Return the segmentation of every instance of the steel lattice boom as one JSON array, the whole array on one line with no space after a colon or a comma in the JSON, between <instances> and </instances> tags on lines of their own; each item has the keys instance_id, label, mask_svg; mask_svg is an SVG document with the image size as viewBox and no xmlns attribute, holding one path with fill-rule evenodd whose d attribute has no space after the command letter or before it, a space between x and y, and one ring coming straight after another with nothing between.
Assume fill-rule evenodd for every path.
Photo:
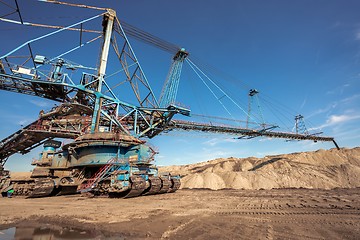
<instances>
[{"instance_id":1,"label":"steel lattice boom","mask_svg":"<svg viewBox=\"0 0 360 240\"><path fill-rule=\"evenodd\" d=\"M168 128L175 129L198 131L229 134L239 136L238 138L249 137L251 138L256 137L261 137L280 138L292 140L306 140L317 141L332 142L338 147L333 137L326 137L313 135L285 132L268 131L264 129L257 130L248 128L236 127L234 126L216 125L201 123L186 121L173 120Z\"/></svg>"}]
</instances>

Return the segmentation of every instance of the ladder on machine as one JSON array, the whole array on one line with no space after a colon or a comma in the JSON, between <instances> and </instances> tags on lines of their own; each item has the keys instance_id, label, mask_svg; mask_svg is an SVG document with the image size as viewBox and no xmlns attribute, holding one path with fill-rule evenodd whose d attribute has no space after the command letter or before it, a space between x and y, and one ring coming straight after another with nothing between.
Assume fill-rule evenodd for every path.
<instances>
[{"instance_id":1,"label":"ladder on machine","mask_svg":"<svg viewBox=\"0 0 360 240\"><path fill-rule=\"evenodd\" d=\"M114 157L109 160L108 160L107 164L106 164L99 169L86 183L80 185L78 189L78 192L87 192L91 190L96 184L106 177L109 171L113 165L117 162L117 158Z\"/></svg>"}]
</instances>

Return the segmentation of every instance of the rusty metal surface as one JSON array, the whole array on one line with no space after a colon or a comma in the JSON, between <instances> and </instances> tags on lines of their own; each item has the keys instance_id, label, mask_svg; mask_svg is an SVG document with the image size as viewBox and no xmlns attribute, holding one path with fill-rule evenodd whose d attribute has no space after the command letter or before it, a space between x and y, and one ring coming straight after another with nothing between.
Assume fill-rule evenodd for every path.
<instances>
[{"instance_id":1,"label":"rusty metal surface","mask_svg":"<svg viewBox=\"0 0 360 240\"><path fill-rule=\"evenodd\" d=\"M161 193L167 193L169 190L172 184L168 177L167 176L165 177L160 177L160 178L162 182L162 186L160 191L158 192Z\"/></svg>"},{"instance_id":2,"label":"rusty metal surface","mask_svg":"<svg viewBox=\"0 0 360 240\"><path fill-rule=\"evenodd\" d=\"M168 193L171 193L177 191L180 187L181 184L180 179L175 178L171 178L171 182L172 184L169 190L168 189Z\"/></svg>"},{"instance_id":3,"label":"rusty metal surface","mask_svg":"<svg viewBox=\"0 0 360 240\"><path fill-rule=\"evenodd\" d=\"M160 178L158 177L149 177L149 179L150 187L143 192L143 195L149 195L156 194L160 192L162 186L162 182Z\"/></svg>"},{"instance_id":4,"label":"rusty metal surface","mask_svg":"<svg viewBox=\"0 0 360 240\"><path fill-rule=\"evenodd\" d=\"M35 181L35 186L32 192L28 197L31 198L43 197L50 196L54 190L55 188L55 183L53 179L40 179Z\"/></svg>"},{"instance_id":5,"label":"rusty metal surface","mask_svg":"<svg viewBox=\"0 0 360 240\"><path fill-rule=\"evenodd\" d=\"M76 178L68 177L62 177L58 182L58 190L56 193L56 195L63 195L76 194L79 183Z\"/></svg>"},{"instance_id":6,"label":"rusty metal surface","mask_svg":"<svg viewBox=\"0 0 360 240\"><path fill-rule=\"evenodd\" d=\"M0 190L0 191L2 194L6 193L7 190L11 189L15 190L14 191L13 195L29 196L32 192L35 186L35 181L32 179L20 179L16 180L8 179L8 181L4 184Z\"/></svg>"},{"instance_id":7,"label":"rusty metal surface","mask_svg":"<svg viewBox=\"0 0 360 240\"><path fill-rule=\"evenodd\" d=\"M33 169L31 176L32 178L45 177L45 178L50 176L52 175L50 169L46 167L37 167Z\"/></svg>"},{"instance_id":8,"label":"rusty metal surface","mask_svg":"<svg viewBox=\"0 0 360 240\"><path fill-rule=\"evenodd\" d=\"M128 198L140 196L145 189L146 187L146 182L142 177L138 176L132 176L130 177L131 183L131 188L130 192L123 198Z\"/></svg>"},{"instance_id":9,"label":"rusty metal surface","mask_svg":"<svg viewBox=\"0 0 360 240\"><path fill-rule=\"evenodd\" d=\"M59 192L56 193L56 195L68 195L77 194L77 185L73 186L60 186Z\"/></svg>"},{"instance_id":10,"label":"rusty metal surface","mask_svg":"<svg viewBox=\"0 0 360 240\"><path fill-rule=\"evenodd\" d=\"M63 104L50 110L48 113L40 112L39 119L31 123L15 133L0 141L0 166L4 165L8 157L16 153L26 154L34 148L53 138L59 138L74 139L79 136L85 131L86 131L91 121L88 115L91 114L91 109L86 106L78 104L72 104Z\"/></svg>"}]
</instances>

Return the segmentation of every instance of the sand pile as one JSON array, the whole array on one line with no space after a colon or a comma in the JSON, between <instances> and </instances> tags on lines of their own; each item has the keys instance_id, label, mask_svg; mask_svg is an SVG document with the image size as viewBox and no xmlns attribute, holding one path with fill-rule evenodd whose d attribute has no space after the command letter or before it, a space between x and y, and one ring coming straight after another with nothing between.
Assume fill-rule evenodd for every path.
<instances>
[{"instance_id":1,"label":"sand pile","mask_svg":"<svg viewBox=\"0 0 360 240\"><path fill-rule=\"evenodd\" d=\"M182 188L208 188L216 190L224 188L243 189L260 189L283 188L320 188L329 189L339 187L347 188L360 187L360 147L350 149L342 149L320 150L313 152L305 152L271 156L267 156L261 159L252 157L243 159L232 158L224 159L217 159L201 163L181 166L172 166L160 168L162 172L176 172L182 176Z\"/></svg>"},{"instance_id":2,"label":"sand pile","mask_svg":"<svg viewBox=\"0 0 360 240\"><path fill-rule=\"evenodd\" d=\"M32 173L30 172L10 172L10 175L11 179L16 180L30 179L30 177Z\"/></svg>"},{"instance_id":3,"label":"sand pile","mask_svg":"<svg viewBox=\"0 0 360 240\"><path fill-rule=\"evenodd\" d=\"M338 187L345 188L360 187L360 147L350 149L342 149L320 150L313 152L306 152L269 156L262 158L251 157L242 159L235 158L219 159L188 165L164 167L160 168L160 172L167 172L176 173L181 175L181 188L207 188L216 190L225 188L242 189L260 189L283 188L320 188L329 189ZM30 178L31 172L23 173L11 173L12 179L17 179Z\"/></svg>"}]
</instances>

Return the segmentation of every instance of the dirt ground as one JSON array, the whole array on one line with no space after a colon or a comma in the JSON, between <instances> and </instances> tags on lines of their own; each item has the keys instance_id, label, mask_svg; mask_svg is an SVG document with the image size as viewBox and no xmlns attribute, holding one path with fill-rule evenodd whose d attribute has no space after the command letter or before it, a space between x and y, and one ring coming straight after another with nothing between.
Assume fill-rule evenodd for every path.
<instances>
[{"instance_id":1,"label":"dirt ground","mask_svg":"<svg viewBox=\"0 0 360 240\"><path fill-rule=\"evenodd\" d=\"M15 226L19 228L23 227L59 226L75 227L93 232L97 237L93 239L140 239L144 238L153 239L360 239L360 187L351 189L318 190L300 189L250 190L180 190L175 193L141 197L130 199L88 198L79 195L32 199L28 199L17 197L0 199L0 240L2 231ZM32 239L30 235L25 239Z\"/></svg>"}]
</instances>

